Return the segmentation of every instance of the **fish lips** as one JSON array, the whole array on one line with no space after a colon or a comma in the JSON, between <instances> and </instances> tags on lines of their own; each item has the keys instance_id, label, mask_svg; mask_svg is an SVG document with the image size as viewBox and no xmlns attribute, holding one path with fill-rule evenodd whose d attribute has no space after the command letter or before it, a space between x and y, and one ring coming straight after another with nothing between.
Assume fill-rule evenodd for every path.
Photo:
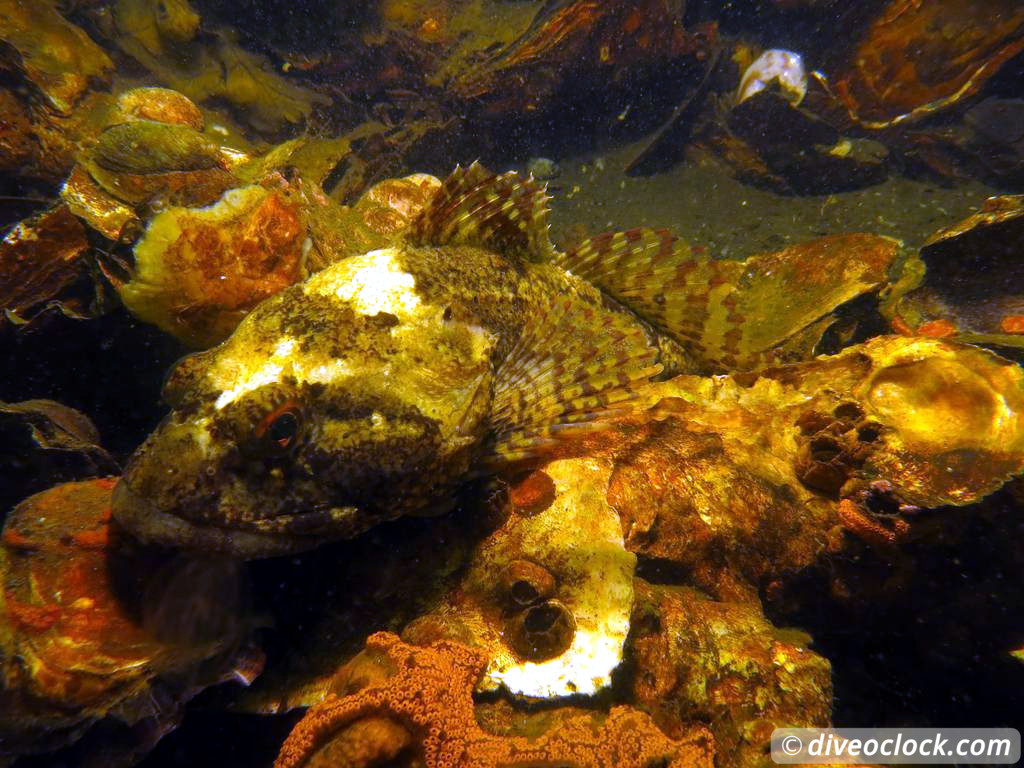
<instances>
[{"instance_id":1,"label":"fish lips","mask_svg":"<svg viewBox=\"0 0 1024 768\"><path fill-rule=\"evenodd\" d=\"M112 500L113 519L132 535L144 543L171 548L222 554L244 559L257 559L290 554L311 549L329 539L319 530L324 513L315 511L284 516L279 519L264 521L266 530L261 530L258 522L247 528L221 526L196 522L172 511L160 509L150 497L133 489L129 481L122 477L115 488ZM346 511L355 516L358 510L332 510L332 516L336 517Z\"/></svg>"}]
</instances>

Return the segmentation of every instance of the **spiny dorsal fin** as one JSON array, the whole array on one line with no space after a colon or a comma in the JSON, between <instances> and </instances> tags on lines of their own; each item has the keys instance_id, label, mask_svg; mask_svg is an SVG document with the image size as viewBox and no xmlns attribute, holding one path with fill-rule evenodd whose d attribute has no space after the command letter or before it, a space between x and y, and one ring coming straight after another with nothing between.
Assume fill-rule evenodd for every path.
<instances>
[{"instance_id":1,"label":"spiny dorsal fin","mask_svg":"<svg viewBox=\"0 0 1024 768\"><path fill-rule=\"evenodd\" d=\"M742 263L712 260L703 256L695 256L687 244L663 229L637 228L620 232L609 232L587 240L578 247L555 257L560 265L597 286L674 338L699 357L704 351L703 339L713 304L713 294L734 283L742 273Z\"/></svg>"},{"instance_id":2,"label":"spiny dorsal fin","mask_svg":"<svg viewBox=\"0 0 1024 768\"><path fill-rule=\"evenodd\" d=\"M537 456L569 427L592 424L632 398L639 387L662 370L656 361L657 353L640 325L627 316L587 303L575 296L564 296L530 316L518 340L496 375L490 422L496 436L491 460L499 462L519 461Z\"/></svg>"},{"instance_id":3,"label":"spiny dorsal fin","mask_svg":"<svg viewBox=\"0 0 1024 768\"><path fill-rule=\"evenodd\" d=\"M505 256L522 258L536 262L550 260L553 250L548 233L548 197L545 187L532 179L520 177L515 171L494 175L477 161L467 168L457 167L444 182L431 201L415 220L410 231L410 239L414 244L439 246L456 244L473 245L497 252Z\"/></svg>"}]
</instances>

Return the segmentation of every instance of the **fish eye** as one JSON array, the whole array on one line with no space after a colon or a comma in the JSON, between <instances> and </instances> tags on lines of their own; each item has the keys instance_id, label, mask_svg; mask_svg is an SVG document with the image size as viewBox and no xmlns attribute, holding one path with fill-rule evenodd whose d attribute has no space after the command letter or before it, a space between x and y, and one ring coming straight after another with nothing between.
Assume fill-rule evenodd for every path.
<instances>
[{"instance_id":1,"label":"fish eye","mask_svg":"<svg viewBox=\"0 0 1024 768\"><path fill-rule=\"evenodd\" d=\"M269 412L262 418L255 430L255 436L266 454L271 455L284 455L294 448L298 441L301 433L303 421L301 407L293 401L288 401Z\"/></svg>"}]
</instances>

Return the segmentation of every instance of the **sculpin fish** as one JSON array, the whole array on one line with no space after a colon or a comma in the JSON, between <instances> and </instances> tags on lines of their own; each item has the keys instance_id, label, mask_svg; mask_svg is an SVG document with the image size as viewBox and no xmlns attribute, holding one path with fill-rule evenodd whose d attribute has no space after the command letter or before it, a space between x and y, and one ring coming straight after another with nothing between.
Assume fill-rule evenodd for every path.
<instances>
[{"instance_id":1,"label":"sculpin fish","mask_svg":"<svg viewBox=\"0 0 1024 768\"><path fill-rule=\"evenodd\" d=\"M406 514L442 512L466 476L532 458L566 426L584 423L663 370L662 361L683 360L682 347L558 264L547 234L547 198L542 186L511 173L496 176L477 165L453 172L401 242L335 264L259 304L221 345L184 358L168 376L163 396L173 410L133 455L114 496L115 519L144 541L258 558L306 549L327 540L354 536L379 522Z\"/></svg>"},{"instance_id":2,"label":"sculpin fish","mask_svg":"<svg viewBox=\"0 0 1024 768\"><path fill-rule=\"evenodd\" d=\"M554 442L600 420L657 374L732 369L778 357L792 338L803 344L808 329L818 336L833 307L876 285L877 280L818 281L799 293L782 290L790 276L773 255L741 262L698 257L664 230L637 229L600 235L565 253L554 249L548 238L545 188L514 173L495 175L476 164L451 174L403 237L391 247L344 259L257 305L223 344L183 359L169 375L163 395L173 410L134 454L114 495L114 517L144 541L257 558L306 549L331 539L351 537L388 518L443 511L467 477L502 471L542 457ZM786 297L775 318L750 323L765 293ZM852 248L835 263L841 276L861 270L863 248Z\"/></svg>"}]
</instances>

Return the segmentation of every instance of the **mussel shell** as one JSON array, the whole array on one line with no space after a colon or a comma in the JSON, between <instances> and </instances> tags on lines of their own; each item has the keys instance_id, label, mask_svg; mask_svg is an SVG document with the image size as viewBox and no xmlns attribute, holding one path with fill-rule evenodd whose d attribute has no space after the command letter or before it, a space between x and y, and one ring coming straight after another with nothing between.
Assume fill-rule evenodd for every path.
<instances>
[{"instance_id":1,"label":"mussel shell","mask_svg":"<svg viewBox=\"0 0 1024 768\"><path fill-rule=\"evenodd\" d=\"M187 125L161 123L147 120L140 120L110 127L101 133L93 153L93 159L98 166L110 172L140 174L152 174L173 171L193 171L209 169L221 165L221 157L216 144Z\"/></svg>"}]
</instances>

